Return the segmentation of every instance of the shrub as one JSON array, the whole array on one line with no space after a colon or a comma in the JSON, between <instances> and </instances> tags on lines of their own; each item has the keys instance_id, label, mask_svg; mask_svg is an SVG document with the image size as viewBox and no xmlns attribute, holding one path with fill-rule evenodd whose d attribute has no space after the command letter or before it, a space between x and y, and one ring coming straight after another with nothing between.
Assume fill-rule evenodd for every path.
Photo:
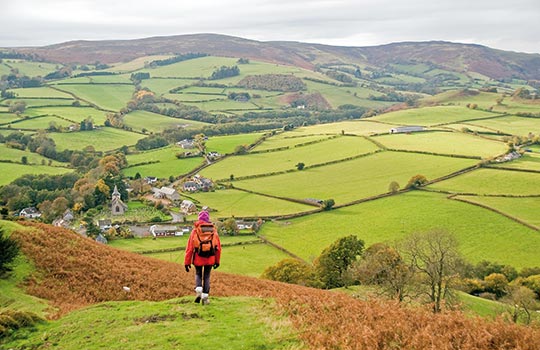
<instances>
[{"instance_id":1,"label":"shrub","mask_svg":"<svg viewBox=\"0 0 540 350\"><path fill-rule=\"evenodd\" d=\"M19 252L19 244L13 240L8 237L4 237L4 232L2 228L0 228L0 276L5 272L10 270L9 266L17 256Z\"/></svg>"}]
</instances>

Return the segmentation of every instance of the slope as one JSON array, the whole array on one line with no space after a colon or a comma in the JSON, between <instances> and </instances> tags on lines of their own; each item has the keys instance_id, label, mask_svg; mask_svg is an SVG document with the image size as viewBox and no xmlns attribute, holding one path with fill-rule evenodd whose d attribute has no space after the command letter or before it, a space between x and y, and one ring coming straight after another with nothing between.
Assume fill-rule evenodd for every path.
<instances>
[{"instance_id":1,"label":"slope","mask_svg":"<svg viewBox=\"0 0 540 350\"><path fill-rule=\"evenodd\" d=\"M507 324L501 321L487 321L477 318L468 318L456 311L435 315L424 309L402 307L393 303L377 300L366 302L355 299L345 294L301 287L216 272L212 292L214 296L245 296L274 299L278 308L288 315L303 341L307 343L309 348L369 349L424 348L494 349L507 348L534 349L540 342L540 329ZM105 301L138 300L163 300L191 294L192 276L184 273L178 265L146 258L100 245L64 229L46 225L25 223L35 229L15 232L11 235L21 242L24 253L33 260L37 270L35 277L28 282L27 290L32 294L49 300L59 308L61 315L84 306ZM219 310L221 306L218 299L211 307ZM123 292L122 286L130 286L130 293ZM117 341L123 341L120 335ZM115 312L112 306L110 312Z\"/></svg>"}]
</instances>

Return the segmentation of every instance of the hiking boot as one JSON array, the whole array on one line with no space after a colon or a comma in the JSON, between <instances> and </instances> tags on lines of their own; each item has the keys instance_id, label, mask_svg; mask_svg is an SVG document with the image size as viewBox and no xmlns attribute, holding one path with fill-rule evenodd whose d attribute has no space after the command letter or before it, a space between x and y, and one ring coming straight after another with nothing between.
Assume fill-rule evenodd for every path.
<instances>
[{"instance_id":1,"label":"hiking boot","mask_svg":"<svg viewBox=\"0 0 540 350\"><path fill-rule=\"evenodd\" d=\"M200 303L201 301L202 291L202 287L197 287L195 288L196 296L196 297L194 301L196 303Z\"/></svg>"},{"instance_id":2,"label":"hiking boot","mask_svg":"<svg viewBox=\"0 0 540 350\"><path fill-rule=\"evenodd\" d=\"M209 295L206 293L202 293L202 304L204 305L208 305L210 303L209 300Z\"/></svg>"}]
</instances>

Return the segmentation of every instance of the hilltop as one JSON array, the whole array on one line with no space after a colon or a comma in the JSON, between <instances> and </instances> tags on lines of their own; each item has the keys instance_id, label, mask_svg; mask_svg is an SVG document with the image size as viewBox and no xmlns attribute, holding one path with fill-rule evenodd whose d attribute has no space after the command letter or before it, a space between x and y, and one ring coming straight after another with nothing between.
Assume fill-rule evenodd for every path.
<instances>
[{"instance_id":1,"label":"hilltop","mask_svg":"<svg viewBox=\"0 0 540 350\"><path fill-rule=\"evenodd\" d=\"M540 80L540 54L530 54L502 51L479 45L437 41L427 42L406 42L368 47L346 47L283 41L264 42L217 34L194 34L145 38L132 40L74 41L41 47L13 49L18 52L37 55L46 60L66 64L70 63L87 64L99 61L103 63L126 62L142 56L165 54L184 54L190 52L200 52L217 56L242 57L269 62L296 66L313 70L317 65L342 64L368 65L381 68L393 64L426 64L461 73L476 73L496 80L516 78L528 80L533 79Z\"/></svg>"},{"instance_id":2,"label":"hilltop","mask_svg":"<svg viewBox=\"0 0 540 350\"><path fill-rule=\"evenodd\" d=\"M411 308L380 300L362 301L342 293L326 291L216 272L213 288L218 299L208 307L218 313L231 305L241 307L242 299L229 299L232 295L274 299L279 312L287 316L307 348L370 349L421 348L499 349L504 348L534 349L540 341L539 329L467 317L457 311L436 315L420 308ZM12 235L22 244L23 252L32 262L36 270L27 280L26 292L47 300L58 309L57 317L93 304L109 301L144 300L158 301L190 295L192 276L183 272L178 265L147 258L106 247L61 228L40 224L23 224L31 229L18 229ZM206 312L195 312L181 300L169 303L168 313L164 313L162 304L147 304L145 311L137 310L136 315L122 314L125 321L133 320L138 327L143 323L173 322L177 317L185 318L184 324L194 326L188 318L214 318ZM44 345L51 342L61 345L67 334L55 329L43 339L39 331L25 334L28 343ZM86 313L106 309L105 318L137 305L106 303L99 309L87 309ZM121 327L106 336L116 344L127 334ZM103 336L99 334L86 333L85 346L90 346ZM179 336L170 336L165 343L181 345ZM69 333L79 334L78 324L71 320ZM130 286L132 292L126 293L121 286ZM113 318L109 322L115 325L123 322ZM265 316L279 318L275 313ZM242 327L234 331L242 333Z\"/></svg>"}]
</instances>

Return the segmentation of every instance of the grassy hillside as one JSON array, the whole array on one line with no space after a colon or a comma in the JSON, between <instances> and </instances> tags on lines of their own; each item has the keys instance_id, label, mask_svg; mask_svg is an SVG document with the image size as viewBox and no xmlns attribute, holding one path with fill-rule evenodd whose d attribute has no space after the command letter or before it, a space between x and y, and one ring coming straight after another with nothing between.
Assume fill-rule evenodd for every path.
<instances>
[{"instance_id":1,"label":"grassy hillside","mask_svg":"<svg viewBox=\"0 0 540 350\"><path fill-rule=\"evenodd\" d=\"M211 305L202 308L183 297L192 294L192 276L182 271L178 265L142 257L97 244L63 229L38 224L30 231L16 232L12 235L21 242L25 255L31 258L41 278L30 280L26 291L46 298L59 308L63 318L39 325L34 330L28 329L0 341L9 348L26 345L41 346L61 346L69 349L83 346L91 348L125 345L126 338L137 348L162 348L192 346L188 337L196 328L203 331L209 327L222 336L214 347L227 348L227 344L252 344L256 347L285 348L346 348L352 345L367 349L458 347L462 349L495 349L503 347L533 349L540 340L540 332L535 328L467 317L456 311L435 315L424 309L406 307L383 301L361 301L343 293L324 291L214 272ZM126 293L121 286L130 286L130 292ZM116 331L110 333L111 324ZM68 310L78 310L67 315Z\"/></svg>"}]
</instances>

